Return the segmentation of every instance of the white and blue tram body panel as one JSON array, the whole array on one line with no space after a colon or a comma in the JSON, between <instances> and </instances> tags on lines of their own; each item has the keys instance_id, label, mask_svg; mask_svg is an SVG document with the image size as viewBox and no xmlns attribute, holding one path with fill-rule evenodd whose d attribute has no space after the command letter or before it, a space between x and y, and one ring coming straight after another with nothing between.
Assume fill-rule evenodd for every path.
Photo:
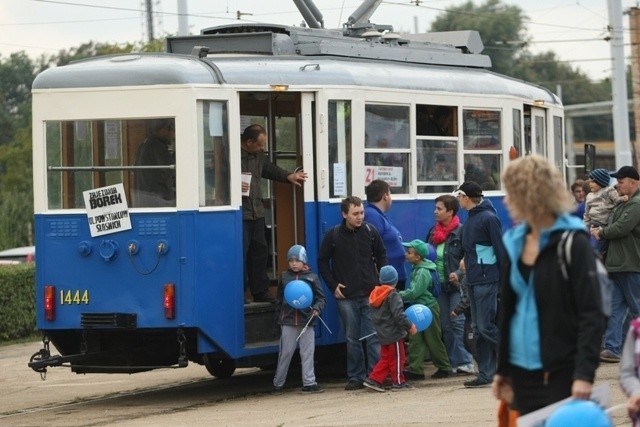
<instances>
[{"instance_id":1,"label":"white and blue tram body panel","mask_svg":"<svg viewBox=\"0 0 640 427\"><path fill-rule=\"evenodd\" d=\"M229 102L229 133L231 144L231 161L239 163L240 122L238 92L273 92L273 85L288 85L287 91L313 94L316 111L307 123L313 123L312 141L303 142L304 169L310 174L304 186L304 238L312 270L317 272L317 253L323 234L340 221L339 198L329 198L324 171L327 167L325 121L327 93L348 92L354 100L398 94L411 104L413 96L425 103L431 97L449 97L449 104L477 106L485 99L498 106L500 101L542 103L561 116L562 108L557 97L545 89L487 71L479 65L438 65L440 52L433 54L435 64L413 63L407 54L404 60L383 60L326 53L322 43L314 45L318 53L297 54L296 49L273 52L282 43L296 45L288 37L286 27L274 26L278 34L269 34L271 53L213 54L204 57L176 53L127 55L95 58L41 72L34 82L34 187L37 261L36 272L37 327L49 337L63 355L95 353L98 361L81 362L87 365L129 366L129 371L75 366L78 372L132 372L175 363L180 351L199 363L206 353L217 359L234 359L240 367L266 363L259 357L277 354L277 339L247 343L243 283L242 219L239 168L231 168L231 206L215 209L198 208L196 173L188 173L196 159L189 141L195 137L197 99L220 99ZM176 156L176 183L177 203L175 208L129 210L132 229L94 238L90 235L86 211L50 209L47 204L47 162L44 148L45 122L59 120L86 120L175 116L176 144L186 144ZM417 194L410 182L409 194L396 196L389 217L405 239L424 238L433 223L434 195ZM322 316L332 334L318 322L315 329L318 347L344 342L333 298L325 287L328 305ZM52 284L56 288L55 320L46 320L43 309L44 287ZM175 284L175 319L166 319L163 307L163 285ZM510 223L499 192L488 193L506 228ZM214 34L184 38L189 47L218 43ZM89 303L74 303L75 291L88 291ZM363 182L353 177L353 194L364 197ZM365 135L360 122L353 121L354 140ZM178 330L186 335L186 349L181 350ZM103 323L105 314L125 314ZM182 39L176 38L169 49L178 50ZM133 241L139 250L133 255L128 249ZM159 243L164 243L165 253L157 255ZM72 303L65 303L66 292L71 291ZM508 146L503 149L503 158L508 159ZM361 172L355 164L353 176Z\"/></svg>"}]
</instances>

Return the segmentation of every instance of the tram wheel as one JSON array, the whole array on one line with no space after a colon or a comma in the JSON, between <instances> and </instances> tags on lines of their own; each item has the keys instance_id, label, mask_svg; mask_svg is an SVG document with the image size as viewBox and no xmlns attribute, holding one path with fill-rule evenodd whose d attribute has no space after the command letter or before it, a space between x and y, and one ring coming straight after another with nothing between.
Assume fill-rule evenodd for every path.
<instances>
[{"instance_id":1,"label":"tram wheel","mask_svg":"<svg viewBox=\"0 0 640 427\"><path fill-rule=\"evenodd\" d=\"M207 354L204 354L203 357L204 364L208 372L213 376L219 379L226 379L231 377L235 371L235 362L233 359L223 358L219 358L211 357Z\"/></svg>"}]
</instances>

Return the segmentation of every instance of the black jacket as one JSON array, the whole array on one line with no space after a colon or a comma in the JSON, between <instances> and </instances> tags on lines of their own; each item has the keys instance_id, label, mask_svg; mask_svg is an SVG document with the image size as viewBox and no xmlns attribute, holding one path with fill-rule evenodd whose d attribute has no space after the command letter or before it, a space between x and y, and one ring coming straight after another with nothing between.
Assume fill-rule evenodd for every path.
<instances>
[{"instance_id":1,"label":"black jacket","mask_svg":"<svg viewBox=\"0 0 640 427\"><path fill-rule=\"evenodd\" d=\"M599 286L595 273L596 269L594 252L590 245L586 232L576 232L571 251L572 262L569 268L569 280L564 279L558 257L557 246L562 233L556 232L551 234L549 242L538 256L534 268L534 281L540 338L541 359L544 371L551 373L565 369L572 369L573 378L593 382L596 370L599 364L599 353L606 320L601 311ZM511 287L509 277L511 265L510 257L505 257L501 271L501 284L499 318L500 337L497 373L509 377L509 326L516 307L516 296Z\"/></svg>"},{"instance_id":2,"label":"black jacket","mask_svg":"<svg viewBox=\"0 0 640 427\"><path fill-rule=\"evenodd\" d=\"M347 287L340 290L346 298L367 297L378 283L378 269L388 264L386 252L383 242L376 228L364 222L362 226L353 230L348 229L343 222L339 227L337 234L332 227L325 235L320 246L318 257L319 273L329 288L334 292L339 282Z\"/></svg>"}]
</instances>

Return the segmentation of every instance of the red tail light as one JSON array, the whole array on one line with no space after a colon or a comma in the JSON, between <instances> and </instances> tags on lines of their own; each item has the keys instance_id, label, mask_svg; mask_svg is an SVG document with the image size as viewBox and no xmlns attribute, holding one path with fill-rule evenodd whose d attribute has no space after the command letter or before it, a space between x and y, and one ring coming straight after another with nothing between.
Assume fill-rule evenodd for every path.
<instances>
[{"instance_id":1,"label":"red tail light","mask_svg":"<svg viewBox=\"0 0 640 427\"><path fill-rule=\"evenodd\" d=\"M44 286L44 301L45 319L49 321L55 320L55 286L49 286Z\"/></svg>"},{"instance_id":2,"label":"red tail light","mask_svg":"<svg viewBox=\"0 0 640 427\"><path fill-rule=\"evenodd\" d=\"M170 319L175 319L175 286L172 284L164 284L164 312L165 318Z\"/></svg>"}]
</instances>

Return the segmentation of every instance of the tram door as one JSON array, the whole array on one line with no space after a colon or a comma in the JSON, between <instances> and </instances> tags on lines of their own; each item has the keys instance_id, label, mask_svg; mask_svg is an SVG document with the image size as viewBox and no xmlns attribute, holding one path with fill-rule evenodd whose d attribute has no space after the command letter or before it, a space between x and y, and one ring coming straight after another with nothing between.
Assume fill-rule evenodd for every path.
<instances>
[{"instance_id":1,"label":"tram door","mask_svg":"<svg viewBox=\"0 0 640 427\"><path fill-rule=\"evenodd\" d=\"M545 110L540 108L525 106L525 154L537 154L548 157L547 136L547 128L546 123Z\"/></svg>"},{"instance_id":2,"label":"tram door","mask_svg":"<svg viewBox=\"0 0 640 427\"><path fill-rule=\"evenodd\" d=\"M248 92L240 94L241 133L247 126L256 123L262 125L267 131L268 143L264 153L273 163L290 172L302 166L302 151L301 94L293 92ZM266 236L269 247L268 272L272 287L276 286L279 273L287 268L287 251L294 244L305 244L304 192L302 188L294 185L263 179L263 204L265 208ZM270 291L275 296L275 287Z\"/></svg>"}]
</instances>

